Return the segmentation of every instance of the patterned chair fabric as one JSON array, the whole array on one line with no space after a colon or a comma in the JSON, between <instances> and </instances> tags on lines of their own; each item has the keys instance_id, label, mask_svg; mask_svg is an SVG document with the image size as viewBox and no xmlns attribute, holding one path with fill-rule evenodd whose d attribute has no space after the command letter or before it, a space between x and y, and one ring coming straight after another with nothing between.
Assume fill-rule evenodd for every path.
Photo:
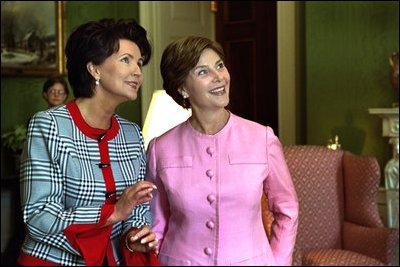
<instances>
[{"instance_id":1,"label":"patterned chair fabric","mask_svg":"<svg viewBox=\"0 0 400 267\"><path fill-rule=\"evenodd\" d=\"M380 180L380 172L378 163L374 157L358 156L342 150L330 150L324 147L307 145L308 146L290 146L284 147L284 153L298 196L300 206L298 231L293 258L293 265L318 266L336 265L367 266L390 265L394 258L395 248L398 242L399 234L398 230L385 228L379 216L377 204L377 196ZM262 214L267 235L269 237L273 220L273 215L268 209L268 199L263 197Z\"/></svg>"}]
</instances>

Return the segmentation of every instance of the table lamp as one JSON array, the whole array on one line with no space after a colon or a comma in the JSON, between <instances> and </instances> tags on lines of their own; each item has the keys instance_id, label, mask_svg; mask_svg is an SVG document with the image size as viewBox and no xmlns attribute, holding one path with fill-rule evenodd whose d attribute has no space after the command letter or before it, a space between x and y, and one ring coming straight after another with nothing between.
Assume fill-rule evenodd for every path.
<instances>
[{"instance_id":1,"label":"table lamp","mask_svg":"<svg viewBox=\"0 0 400 267\"><path fill-rule=\"evenodd\" d=\"M143 130L143 134L145 145L146 150L149 143L153 138L158 136L162 134L180 123L188 119L191 115L191 109L185 109L179 105L167 94L165 90L154 90L152 97L146 117L144 123Z\"/></svg>"}]
</instances>

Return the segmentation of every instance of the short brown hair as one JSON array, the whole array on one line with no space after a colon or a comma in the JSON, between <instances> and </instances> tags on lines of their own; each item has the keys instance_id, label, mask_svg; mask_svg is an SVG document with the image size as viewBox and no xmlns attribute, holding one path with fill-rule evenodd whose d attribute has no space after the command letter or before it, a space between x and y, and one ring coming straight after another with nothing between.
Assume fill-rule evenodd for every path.
<instances>
[{"instance_id":1,"label":"short brown hair","mask_svg":"<svg viewBox=\"0 0 400 267\"><path fill-rule=\"evenodd\" d=\"M163 79L163 86L166 91L175 101L177 103L185 108L190 108L190 102L182 97L178 90L183 85L191 70L196 66L203 51L208 48L214 50L219 55L222 60L224 60L224 53L221 45L216 42L204 37L194 36L188 36L179 39L169 44L164 51L162 57L160 65L161 74Z\"/></svg>"},{"instance_id":2,"label":"short brown hair","mask_svg":"<svg viewBox=\"0 0 400 267\"><path fill-rule=\"evenodd\" d=\"M47 93L50 87L52 87L54 84L59 83L63 85L65 93L67 93L66 94L68 98L69 93L69 89L67 84L65 80L62 76L53 76L46 80L44 84L43 85L42 91L43 93Z\"/></svg>"}]
</instances>

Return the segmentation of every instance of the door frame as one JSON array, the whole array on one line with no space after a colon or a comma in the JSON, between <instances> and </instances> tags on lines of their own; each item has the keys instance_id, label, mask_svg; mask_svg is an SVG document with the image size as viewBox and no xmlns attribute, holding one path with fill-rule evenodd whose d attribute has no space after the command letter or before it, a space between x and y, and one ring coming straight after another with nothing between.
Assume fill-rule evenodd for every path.
<instances>
[{"instance_id":1,"label":"door frame","mask_svg":"<svg viewBox=\"0 0 400 267\"><path fill-rule=\"evenodd\" d=\"M292 145L301 143L301 127L302 117L301 112L304 104L301 100L301 75L300 71L301 61L301 47L299 30L301 26L300 21L300 4L296 1L277 1L277 8L278 70L278 121L281 144L288 145ZM139 19L140 23L147 31L152 33L150 39L153 45L153 56L160 59L162 51L156 45L160 43L161 37L161 28L159 17L161 11L157 1L139 1ZM142 70L145 77L145 83L142 87L141 94L141 100L142 122L144 122L150 102L153 90L163 88L158 66L150 61L149 65Z\"/></svg>"}]
</instances>

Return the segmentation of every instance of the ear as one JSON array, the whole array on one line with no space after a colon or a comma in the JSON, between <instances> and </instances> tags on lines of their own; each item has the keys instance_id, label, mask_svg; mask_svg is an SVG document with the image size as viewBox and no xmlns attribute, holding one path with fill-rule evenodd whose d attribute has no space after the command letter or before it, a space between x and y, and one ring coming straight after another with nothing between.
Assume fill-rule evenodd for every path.
<instances>
[{"instance_id":1,"label":"ear","mask_svg":"<svg viewBox=\"0 0 400 267\"><path fill-rule=\"evenodd\" d=\"M189 96L186 91L182 88L179 88L178 91L184 99L188 98Z\"/></svg>"},{"instance_id":2,"label":"ear","mask_svg":"<svg viewBox=\"0 0 400 267\"><path fill-rule=\"evenodd\" d=\"M99 79L99 71L97 67L91 62L87 63L87 68L88 72L92 75L95 80Z\"/></svg>"},{"instance_id":3,"label":"ear","mask_svg":"<svg viewBox=\"0 0 400 267\"><path fill-rule=\"evenodd\" d=\"M42 92L42 96L47 102L48 97L46 92Z\"/></svg>"}]
</instances>

